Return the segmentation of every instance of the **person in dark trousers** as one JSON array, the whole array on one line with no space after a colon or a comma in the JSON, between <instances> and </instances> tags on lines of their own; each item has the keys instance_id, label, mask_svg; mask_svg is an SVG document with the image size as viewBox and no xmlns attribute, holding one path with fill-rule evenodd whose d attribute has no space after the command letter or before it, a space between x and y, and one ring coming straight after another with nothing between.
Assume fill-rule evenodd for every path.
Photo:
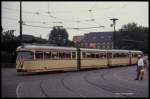
<instances>
[{"instance_id":1,"label":"person in dark trousers","mask_svg":"<svg viewBox=\"0 0 150 99\"><path fill-rule=\"evenodd\" d=\"M137 76L135 80L139 80L139 76L141 81L143 78L143 76L141 74L141 70L145 68L144 67L143 55L138 55L137 70Z\"/></svg>"}]
</instances>

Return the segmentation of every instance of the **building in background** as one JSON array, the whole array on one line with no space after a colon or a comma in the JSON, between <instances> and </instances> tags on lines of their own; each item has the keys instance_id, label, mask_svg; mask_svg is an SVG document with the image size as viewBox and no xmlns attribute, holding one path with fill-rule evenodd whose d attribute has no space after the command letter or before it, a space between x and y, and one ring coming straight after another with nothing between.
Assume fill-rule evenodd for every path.
<instances>
[{"instance_id":1,"label":"building in background","mask_svg":"<svg viewBox=\"0 0 150 99\"><path fill-rule=\"evenodd\" d=\"M87 34L84 34L86 35L79 37L81 36L78 36L74 37L73 41L75 42L73 43L78 43L78 45L82 48L90 48L105 49L113 49L113 38L112 40L113 33L111 32L91 32Z\"/></svg>"},{"instance_id":2,"label":"building in background","mask_svg":"<svg viewBox=\"0 0 150 99\"><path fill-rule=\"evenodd\" d=\"M82 36L74 36L73 38L73 42L76 43L81 41L84 37L84 35L80 35Z\"/></svg>"}]
</instances>

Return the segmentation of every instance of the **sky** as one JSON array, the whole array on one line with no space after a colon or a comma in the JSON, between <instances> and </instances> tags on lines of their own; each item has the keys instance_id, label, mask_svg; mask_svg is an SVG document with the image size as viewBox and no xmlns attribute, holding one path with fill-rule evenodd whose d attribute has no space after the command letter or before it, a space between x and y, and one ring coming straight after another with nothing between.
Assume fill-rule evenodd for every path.
<instances>
[{"instance_id":1,"label":"sky","mask_svg":"<svg viewBox=\"0 0 150 99\"><path fill-rule=\"evenodd\" d=\"M43 2L35 2L23 1L22 4L22 18L24 23L23 28L23 34L33 35L37 37L41 37L47 39L49 34L52 29L53 26L63 26L67 30L69 37L70 40L72 40L73 36L84 35L85 33L94 32L104 32L113 31L113 27L109 26L112 24L111 18L116 18L120 19L116 21L116 30L119 30L123 25L134 22L137 23L138 26L142 26L149 27L149 12L148 10L149 6L148 2L135 2L137 1L131 2L113 2L96 1L94 2L87 1L89 2L74 1L66 2L68 1L62 2L58 1L50 2L47 1ZM18 22L20 19L20 3L18 2L4 2L3 0L2 5L1 17L2 21L2 27L4 31L13 29L14 31L15 29L14 35L18 36L20 32L20 25ZM76 28L81 28L79 29L74 29Z\"/></svg>"}]
</instances>

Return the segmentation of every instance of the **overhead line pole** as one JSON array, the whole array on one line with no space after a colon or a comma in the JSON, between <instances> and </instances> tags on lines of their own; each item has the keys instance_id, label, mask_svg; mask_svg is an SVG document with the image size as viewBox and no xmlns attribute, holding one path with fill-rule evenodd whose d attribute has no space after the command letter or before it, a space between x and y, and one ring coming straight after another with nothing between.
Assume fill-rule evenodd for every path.
<instances>
[{"instance_id":1,"label":"overhead line pole","mask_svg":"<svg viewBox=\"0 0 150 99\"><path fill-rule=\"evenodd\" d=\"M20 43L22 46L22 2L20 0Z\"/></svg>"},{"instance_id":2,"label":"overhead line pole","mask_svg":"<svg viewBox=\"0 0 150 99\"><path fill-rule=\"evenodd\" d=\"M109 19L113 21L114 30L113 35L113 40L114 44L113 42L114 49L116 49L116 36L115 32L117 32L115 30L116 20L120 20L116 18L111 18L113 19Z\"/></svg>"}]
</instances>

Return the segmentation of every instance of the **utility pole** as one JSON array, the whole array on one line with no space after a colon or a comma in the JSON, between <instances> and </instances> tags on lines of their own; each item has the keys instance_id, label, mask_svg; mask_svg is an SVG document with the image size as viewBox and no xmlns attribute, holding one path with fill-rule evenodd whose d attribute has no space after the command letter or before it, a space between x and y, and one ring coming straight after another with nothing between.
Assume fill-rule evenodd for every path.
<instances>
[{"instance_id":1,"label":"utility pole","mask_svg":"<svg viewBox=\"0 0 150 99\"><path fill-rule=\"evenodd\" d=\"M113 35L113 42L114 50L116 48L116 44L115 43L116 39L115 34L115 28L116 20L120 20L116 18L111 18L113 19L109 19L113 21L114 30Z\"/></svg>"},{"instance_id":2,"label":"utility pole","mask_svg":"<svg viewBox=\"0 0 150 99\"><path fill-rule=\"evenodd\" d=\"M22 19L22 1L20 1L20 42L22 46L22 22L23 24Z\"/></svg>"},{"instance_id":3,"label":"utility pole","mask_svg":"<svg viewBox=\"0 0 150 99\"><path fill-rule=\"evenodd\" d=\"M76 44L77 50L77 71L80 71L81 62L80 59L81 61L80 51L79 42L77 40Z\"/></svg>"}]
</instances>

